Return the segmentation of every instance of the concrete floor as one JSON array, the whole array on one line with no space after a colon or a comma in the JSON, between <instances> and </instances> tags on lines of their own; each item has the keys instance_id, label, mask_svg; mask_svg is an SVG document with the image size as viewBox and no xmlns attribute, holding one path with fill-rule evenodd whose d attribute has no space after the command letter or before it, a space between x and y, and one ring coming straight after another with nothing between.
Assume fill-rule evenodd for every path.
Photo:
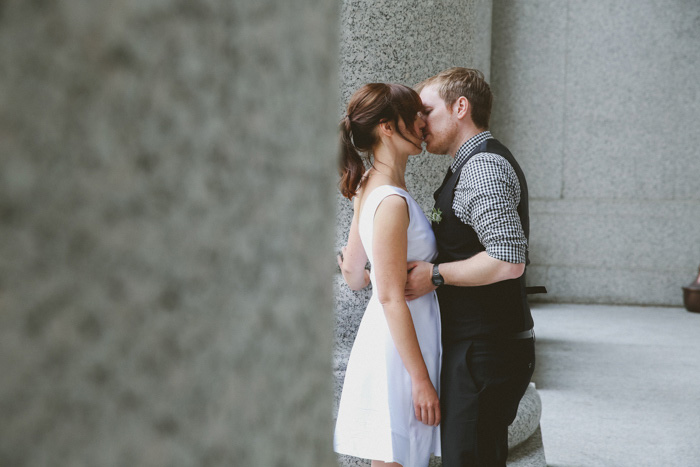
<instances>
[{"instance_id":1,"label":"concrete floor","mask_svg":"<svg viewBox=\"0 0 700 467\"><path fill-rule=\"evenodd\" d=\"M543 410L541 425L548 467L643 466L700 467L700 314L690 313L682 308L632 307L593 305L534 304L533 309L537 339L537 367L533 378L542 400Z\"/></svg>"}]
</instances>

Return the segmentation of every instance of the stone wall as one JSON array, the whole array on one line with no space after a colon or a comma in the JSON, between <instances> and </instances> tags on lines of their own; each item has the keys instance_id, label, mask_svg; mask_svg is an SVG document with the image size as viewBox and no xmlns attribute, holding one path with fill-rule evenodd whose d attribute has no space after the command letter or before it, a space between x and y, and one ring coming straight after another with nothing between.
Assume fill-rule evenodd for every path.
<instances>
[{"instance_id":1,"label":"stone wall","mask_svg":"<svg viewBox=\"0 0 700 467\"><path fill-rule=\"evenodd\" d=\"M700 258L700 156L700 136L696 122L700 109L700 3L681 0L662 2L630 0L612 2L596 0L586 2L545 0L522 2L495 0L493 8L492 87L496 95L492 123L493 131L517 156L528 178L531 200L531 265L528 269L529 283L546 283L550 294L536 297L545 301L681 306L681 287L695 279Z\"/></svg>"},{"instance_id":2,"label":"stone wall","mask_svg":"<svg viewBox=\"0 0 700 467\"><path fill-rule=\"evenodd\" d=\"M334 1L304 0L108 2L36 1L0 2L0 450L0 466L113 466L332 465L332 310L333 181L337 103L337 7Z\"/></svg>"}]
</instances>

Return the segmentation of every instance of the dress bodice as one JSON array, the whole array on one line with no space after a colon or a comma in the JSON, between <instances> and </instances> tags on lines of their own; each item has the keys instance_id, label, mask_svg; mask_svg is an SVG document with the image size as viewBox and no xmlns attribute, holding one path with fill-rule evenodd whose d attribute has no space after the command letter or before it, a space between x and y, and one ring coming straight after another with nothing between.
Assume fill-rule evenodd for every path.
<instances>
[{"instance_id":1,"label":"dress bodice","mask_svg":"<svg viewBox=\"0 0 700 467\"><path fill-rule=\"evenodd\" d=\"M374 264L373 255L373 238L374 216L379 205L387 196L398 195L404 198L407 202L409 214L409 225L407 231L407 261L433 261L437 255L437 249L434 234L431 226L422 209L406 190L390 185L381 185L368 194L363 204L359 219L359 232L362 243L370 263ZM374 285L374 268L372 268L371 279Z\"/></svg>"}]
</instances>

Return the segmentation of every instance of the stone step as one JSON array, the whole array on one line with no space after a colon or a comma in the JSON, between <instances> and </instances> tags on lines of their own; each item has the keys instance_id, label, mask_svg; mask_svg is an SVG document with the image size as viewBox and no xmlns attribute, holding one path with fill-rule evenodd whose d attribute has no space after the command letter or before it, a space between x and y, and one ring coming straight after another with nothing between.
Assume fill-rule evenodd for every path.
<instances>
[{"instance_id":1,"label":"stone step","mask_svg":"<svg viewBox=\"0 0 700 467\"><path fill-rule=\"evenodd\" d=\"M508 441L509 449L512 449L522 444L532 436L538 428L542 412L541 400L534 383L530 383L519 404L518 411L515 419L509 427L508 434Z\"/></svg>"},{"instance_id":2,"label":"stone step","mask_svg":"<svg viewBox=\"0 0 700 467\"><path fill-rule=\"evenodd\" d=\"M539 427L539 423L534 433L526 440L521 444L516 447L509 450L509 454L507 466L512 467L547 467L540 425Z\"/></svg>"}]
</instances>

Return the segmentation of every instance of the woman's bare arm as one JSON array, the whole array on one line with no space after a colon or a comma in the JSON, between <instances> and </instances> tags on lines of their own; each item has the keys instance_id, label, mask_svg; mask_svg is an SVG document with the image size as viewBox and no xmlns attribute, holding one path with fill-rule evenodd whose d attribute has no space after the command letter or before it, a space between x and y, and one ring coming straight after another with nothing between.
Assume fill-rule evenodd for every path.
<instances>
[{"instance_id":1,"label":"woman's bare arm","mask_svg":"<svg viewBox=\"0 0 700 467\"><path fill-rule=\"evenodd\" d=\"M373 266L375 274L378 298L383 307L392 338L404 365L409 373L412 383L412 395L417 419L426 424L437 426L440 422L440 411L437 393L431 382L421 351L410 312L404 296L404 287L406 282L407 234L409 219L406 200L398 195L391 195L384 199L377 209L374 220L373 255Z\"/></svg>"},{"instance_id":2,"label":"woman's bare arm","mask_svg":"<svg viewBox=\"0 0 700 467\"><path fill-rule=\"evenodd\" d=\"M360 211L359 200L359 196L354 197L354 213L350 229L348 240L348 244L342 248L342 254L337 257L338 263L345 281L352 290L359 290L367 286L370 280L369 275L369 271L365 269L367 261L367 256L361 241L359 233L359 217Z\"/></svg>"}]
</instances>

